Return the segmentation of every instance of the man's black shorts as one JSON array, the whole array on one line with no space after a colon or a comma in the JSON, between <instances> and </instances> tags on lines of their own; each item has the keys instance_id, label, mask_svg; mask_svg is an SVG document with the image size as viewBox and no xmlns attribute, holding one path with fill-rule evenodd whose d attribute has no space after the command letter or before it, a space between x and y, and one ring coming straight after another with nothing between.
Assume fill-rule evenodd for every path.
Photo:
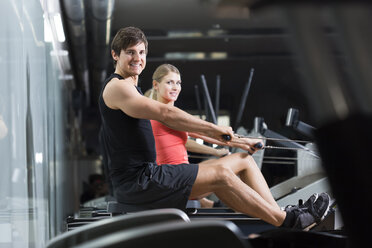
<instances>
[{"instance_id":1,"label":"man's black shorts","mask_svg":"<svg viewBox=\"0 0 372 248\"><path fill-rule=\"evenodd\" d=\"M159 166L155 163L147 163L136 173L136 177L132 180L127 181L115 188L115 196L118 202L130 205L137 206L142 209L167 208L172 208L185 209L190 193L198 172L198 164L186 164L172 165L166 164Z\"/></svg>"}]
</instances>

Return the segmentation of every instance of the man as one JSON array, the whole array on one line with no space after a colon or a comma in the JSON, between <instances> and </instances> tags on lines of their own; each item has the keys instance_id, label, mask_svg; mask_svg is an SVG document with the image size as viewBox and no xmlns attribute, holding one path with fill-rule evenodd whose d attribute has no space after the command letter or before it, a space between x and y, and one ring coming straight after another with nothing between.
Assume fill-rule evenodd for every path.
<instances>
[{"instance_id":1,"label":"man","mask_svg":"<svg viewBox=\"0 0 372 248\"><path fill-rule=\"evenodd\" d=\"M113 184L114 194L118 202L144 209L172 207L184 209L188 198L199 198L213 192L226 204L235 210L261 219L275 226L305 228L321 220L327 212L329 207L329 196L325 193L314 195L301 206L290 207L283 212L272 198L266 183L258 170L252 166L248 166L253 159L248 154L238 153L231 158L221 159L218 163L167 165L157 166L155 162L156 158L154 139L149 119L157 120L173 129L195 133L215 139L227 145L239 147L252 153L256 151L255 145L261 140L235 138L231 128L219 126L194 117L173 106L158 102L143 96L138 84L138 77L146 65L146 58L148 45L146 37L140 29L133 27L127 27L118 31L113 40L111 46L114 63L115 71L104 83L99 101L99 105L102 121L102 133L101 138L104 149L104 156L107 160L110 178ZM224 140L226 136L232 137L230 141Z\"/></svg>"}]
</instances>

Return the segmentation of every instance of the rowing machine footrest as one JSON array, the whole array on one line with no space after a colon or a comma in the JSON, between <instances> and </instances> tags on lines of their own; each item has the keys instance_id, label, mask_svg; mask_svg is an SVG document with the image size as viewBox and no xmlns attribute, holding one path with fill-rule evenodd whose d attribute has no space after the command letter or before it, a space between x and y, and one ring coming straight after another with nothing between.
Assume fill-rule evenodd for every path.
<instances>
[{"instance_id":1,"label":"rowing machine footrest","mask_svg":"<svg viewBox=\"0 0 372 248\"><path fill-rule=\"evenodd\" d=\"M188 201L186 205L186 209L192 209L201 208L201 205L199 201L197 200L188 200Z\"/></svg>"},{"instance_id":2,"label":"rowing machine footrest","mask_svg":"<svg viewBox=\"0 0 372 248\"><path fill-rule=\"evenodd\" d=\"M113 201L109 201L107 205L107 211L108 213L117 214L124 214L130 212L135 212L147 210L149 210L135 205L133 205L125 204Z\"/></svg>"}]
</instances>

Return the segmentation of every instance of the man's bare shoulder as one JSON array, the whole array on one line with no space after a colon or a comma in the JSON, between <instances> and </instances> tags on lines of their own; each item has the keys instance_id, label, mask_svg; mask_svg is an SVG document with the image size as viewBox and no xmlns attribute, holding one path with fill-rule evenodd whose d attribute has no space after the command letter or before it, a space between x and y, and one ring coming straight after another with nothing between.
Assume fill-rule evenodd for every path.
<instances>
[{"instance_id":1,"label":"man's bare shoulder","mask_svg":"<svg viewBox=\"0 0 372 248\"><path fill-rule=\"evenodd\" d=\"M136 88L135 88L133 79L129 78L123 79L113 78L112 80L108 82L104 90L104 93L115 94L132 94L137 92Z\"/></svg>"},{"instance_id":2,"label":"man's bare shoulder","mask_svg":"<svg viewBox=\"0 0 372 248\"><path fill-rule=\"evenodd\" d=\"M132 80L130 79L123 79L113 78L112 80L108 82L103 92L103 98L107 106L114 109L118 109L121 104L119 104L132 96L134 96L138 93L135 88Z\"/></svg>"},{"instance_id":3,"label":"man's bare shoulder","mask_svg":"<svg viewBox=\"0 0 372 248\"><path fill-rule=\"evenodd\" d=\"M112 78L107 84L105 88L105 90L111 91L112 90L116 91L114 90L124 89L128 87L133 87L133 82L132 84L131 79L124 79Z\"/></svg>"}]
</instances>

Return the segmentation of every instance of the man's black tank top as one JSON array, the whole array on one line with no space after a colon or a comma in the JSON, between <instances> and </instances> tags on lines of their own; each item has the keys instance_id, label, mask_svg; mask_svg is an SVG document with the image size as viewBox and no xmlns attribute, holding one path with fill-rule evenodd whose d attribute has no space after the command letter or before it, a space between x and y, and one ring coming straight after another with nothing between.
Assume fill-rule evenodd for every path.
<instances>
[{"instance_id":1,"label":"man's black tank top","mask_svg":"<svg viewBox=\"0 0 372 248\"><path fill-rule=\"evenodd\" d=\"M114 78L123 79L123 77L114 73L104 82L99 98L99 107L102 121L101 134L101 139L103 150L103 156L107 163L110 177L115 188L122 183L133 178L146 162L156 162L156 157L155 142L150 121L146 119L137 119L129 116L121 110L115 110L108 107L103 100L103 91L107 84L109 82ZM134 86L140 94L143 94L138 86Z\"/></svg>"}]
</instances>

